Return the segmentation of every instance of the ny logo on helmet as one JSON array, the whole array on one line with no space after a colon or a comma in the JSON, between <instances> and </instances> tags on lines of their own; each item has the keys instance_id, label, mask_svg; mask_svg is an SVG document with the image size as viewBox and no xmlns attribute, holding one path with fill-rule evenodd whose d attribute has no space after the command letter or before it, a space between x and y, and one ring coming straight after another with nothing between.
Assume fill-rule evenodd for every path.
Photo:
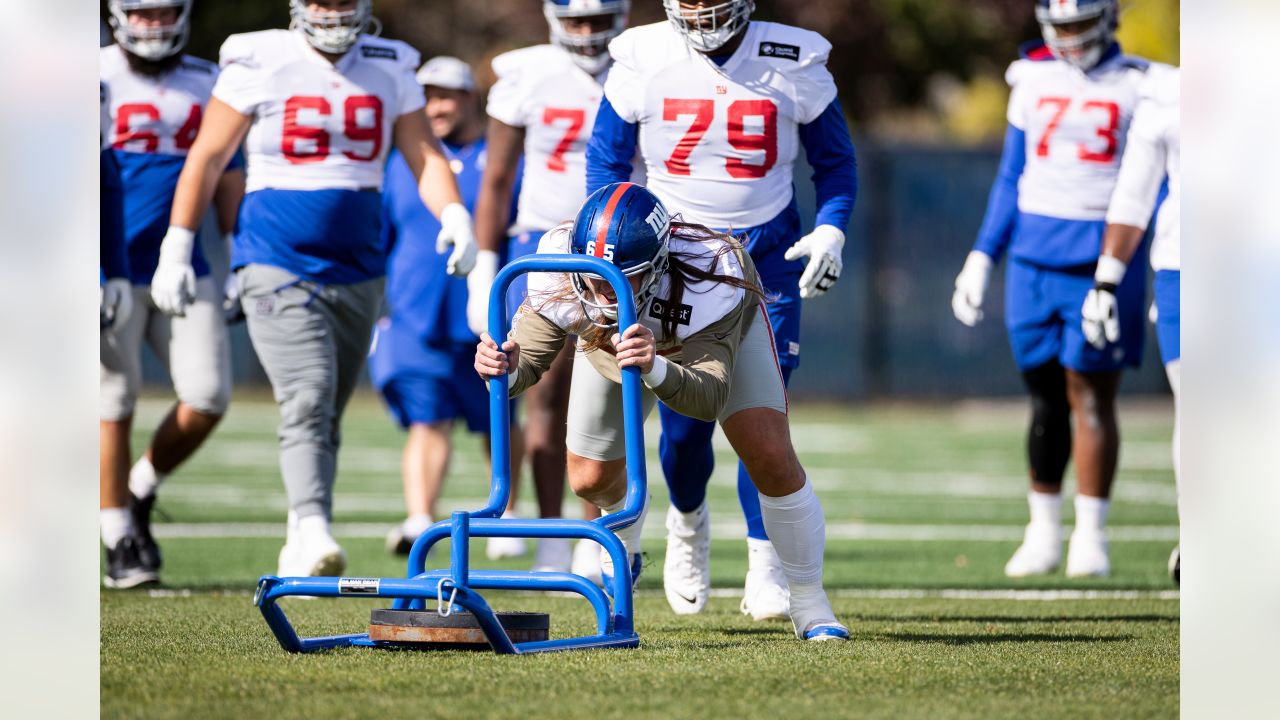
<instances>
[{"instance_id":1,"label":"ny logo on helmet","mask_svg":"<svg viewBox=\"0 0 1280 720\"><path fill-rule=\"evenodd\" d=\"M668 222L668 218L667 211L661 203L655 205L651 212L646 218L646 222L655 234L662 238Z\"/></svg>"}]
</instances>

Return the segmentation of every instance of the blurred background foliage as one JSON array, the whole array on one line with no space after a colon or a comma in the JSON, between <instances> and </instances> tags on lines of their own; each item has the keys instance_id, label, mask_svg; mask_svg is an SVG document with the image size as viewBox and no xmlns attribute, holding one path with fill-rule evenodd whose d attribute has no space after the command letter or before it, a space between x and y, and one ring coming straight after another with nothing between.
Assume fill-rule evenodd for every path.
<instances>
[{"instance_id":1,"label":"blurred background foliage","mask_svg":"<svg viewBox=\"0 0 1280 720\"><path fill-rule=\"evenodd\" d=\"M1002 74L1022 43L1039 37L1031 0L758 0L754 19L778 21L817 31L833 43L829 66L837 81L845 110L856 133L885 140L971 144L996 142L1003 131L1007 90ZM502 51L546 41L548 35L539 0L375 0L375 13L384 24L383 35L407 41L427 56L450 53L475 64L479 80L487 86L493 79L487 62ZM288 0L196 0L190 52L201 57L216 58L218 47L227 34L288 25ZM1122 0L1120 39L1128 52L1175 64L1179 61L1179 0ZM661 0L633 0L631 23L636 25L663 20Z\"/></svg>"}]
</instances>

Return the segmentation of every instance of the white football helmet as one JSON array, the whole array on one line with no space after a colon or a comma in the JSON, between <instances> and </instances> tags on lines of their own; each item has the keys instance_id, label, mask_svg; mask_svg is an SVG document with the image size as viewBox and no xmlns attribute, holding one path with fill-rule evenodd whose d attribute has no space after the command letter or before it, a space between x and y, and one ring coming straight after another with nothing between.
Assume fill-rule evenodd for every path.
<instances>
[{"instance_id":1,"label":"white football helmet","mask_svg":"<svg viewBox=\"0 0 1280 720\"><path fill-rule=\"evenodd\" d=\"M382 26L372 14L372 0L358 0L355 10L337 13L309 13L307 0L290 0L291 29L299 30L314 48L322 52L334 54L343 54L354 45L361 34L367 32L371 35L378 35Z\"/></svg>"},{"instance_id":2,"label":"white football helmet","mask_svg":"<svg viewBox=\"0 0 1280 720\"><path fill-rule=\"evenodd\" d=\"M726 44L746 26L755 7L754 0L731 0L707 7L681 8L679 0L663 0L664 9L670 22L693 49L702 52L712 52Z\"/></svg>"},{"instance_id":3,"label":"white football helmet","mask_svg":"<svg viewBox=\"0 0 1280 720\"><path fill-rule=\"evenodd\" d=\"M180 52L185 46L189 37L192 0L109 0L108 5L110 16L109 20L116 42L128 52L146 60L158 61ZM175 7L179 11L176 21L169 25L154 27L131 26L128 20L128 13L132 11Z\"/></svg>"},{"instance_id":4,"label":"white football helmet","mask_svg":"<svg viewBox=\"0 0 1280 720\"><path fill-rule=\"evenodd\" d=\"M1104 52L1112 45L1118 25L1117 0L1037 0L1035 12L1046 45L1055 57L1083 71L1088 71L1098 64ZM1088 30L1063 38L1058 29L1058 25L1091 22Z\"/></svg>"},{"instance_id":5,"label":"white football helmet","mask_svg":"<svg viewBox=\"0 0 1280 720\"><path fill-rule=\"evenodd\" d=\"M577 65L592 76L603 71L611 61L608 51L608 43L623 31L627 24L630 0L544 0L544 13L550 29L551 42L566 50ZM572 34L566 31L562 23L562 19L587 17L612 15L613 23L609 29L585 35Z\"/></svg>"}]
</instances>

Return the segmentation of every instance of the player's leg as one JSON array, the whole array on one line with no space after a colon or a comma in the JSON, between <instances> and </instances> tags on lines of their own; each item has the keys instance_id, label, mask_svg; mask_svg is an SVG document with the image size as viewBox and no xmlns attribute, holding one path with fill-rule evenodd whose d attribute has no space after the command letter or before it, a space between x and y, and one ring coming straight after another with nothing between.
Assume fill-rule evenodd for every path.
<instances>
[{"instance_id":1,"label":"player's leg","mask_svg":"<svg viewBox=\"0 0 1280 720\"><path fill-rule=\"evenodd\" d=\"M158 562L143 563L141 546L129 507L128 472L131 458L130 434L141 374L141 345L148 317L154 310L150 307L147 287L134 288L135 309L124 325L102 335L100 341L100 529L107 556L107 573L103 581L107 587L126 588L158 580Z\"/></svg>"},{"instance_id":2,"label":"player's leg","mask_svg":"<svg viewBox=\"0 0 1280 720\"><path fill-rule=\"evenodd\" d=\"M406 519L392 528L387 537L386 546L389 552L399 555L407 555L414 541L431 526L438 514L436 506L451 457L450 437L452 421L439 421L432 423L413 423L409 425L401 463Z\"/></svg>"},{"instance_id":3,"label":"player's leg","mask_svg":"<svg viewBox=\"0 0 1280 720\"><path fill-rule=\"evenodd\" d=\"M530 465L540 518L561 518L564 495L566 468L565 432L574 355L573 343L567 343L540 381L522 396L525 405L524 448ZM540 567L569 567L571 549L568 540L542 540L537 541L534 565ZM521 542L520 552L525 551Z\"/></svg>"},{"instance_id":4,"label":"player's leg","mask_svg":"<svg viewBox=\"0 0 1280 720\"><path fill-rule=\"evenodd\" d=\"M825 522L822 507L797 457L790 438L786 395L781 370L763 311L740 345L731 380L730 397L719 418L725 435L748 470L758 491L763 522L775 549L790 592L789 612L797 637L810 640L847 639L849 630L837 621L821 583L825 545Z\"/></svg>"},{"instance_id":5,"label":"player's leg","mask_svg":"<svg viewBox=\"0 0 1280 720\"><path fill-rule=\"evenodd\" d=\"M1180 466L1180 271L1161 270L1156 273L1154 284L1155 303L1157 312L1156 329L1161 357L1173 393L1175 414L1172 442L1172 457L1176 483L1179 487L1179 517L1181 517ZM1169 562L1169 572L1175 583L1180 583L1180 547L1174 547Z\"/></svg>"},{"instance_id":6,"label":"player's leg","mask_svg":"<svg viewBox=\"0 0 1280 720\"><path fill-rule=\"evenodd\" d=\"M676 614L693 614L701 611L707 600L710 584L709 552L710 548L710 521L705 492L715 465L712 441L715 424L682 415L663 405L659 405L661 428L659 455L671 502L666 519L667 539L663 570L664 591L670 607Z\"/></svg>"},{"instance_id":7,"label":"player's leg","mask_svg":"<svg viewBox=\"0 0 1280 720\"><path fill-rule=\"evenodd\" d=\"M1025 529L1023 541L1003 568L1008 577L1021 577L1051 573L1060 566L1062 554L1061 518L1061 487L1063 474L1071 451L1070 407L1066 394L1065 370L1057 359L1062 349L1063 320L1056 315L1051 295L1045 290L1048 271L1010 258L1006 278L1005 318L1013 357L1019 367L1031 401L1031 412L1026 444L1030 481L1028 501L1030 519Z\"/></svg>"}]
</instances>

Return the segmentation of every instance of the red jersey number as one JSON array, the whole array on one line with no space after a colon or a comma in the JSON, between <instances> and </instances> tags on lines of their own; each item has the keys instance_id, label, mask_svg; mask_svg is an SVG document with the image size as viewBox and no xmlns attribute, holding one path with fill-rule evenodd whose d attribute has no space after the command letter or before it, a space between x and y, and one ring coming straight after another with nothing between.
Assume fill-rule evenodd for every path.
<instances>
[{"instance_id":1,"label":"red jersey number","mask_svg":"<svg viewBox=\"0 0 1280 720\"><path fill-rule=\"evenodd\" d=\"M547 160L547 167L549 171L562 173L567 171L567 167L564 157L578 139L585 122L585 109L558 108L546 107L543 113L543 124L551 127L560 121L568 121L564 134Z\"/></svg>"},{"instance_id":2,"label":"red jersey number","mask_svg":"<svg viewBox=\"0 0 1280 720\"><path fill-rule=\"evenodd\" d=\"M149 103L125 103L117 107L113 148L150 153L158 152L161 138L154 128L146 126L159 124L161 117L160 109ZM199 129L203 111L200 105L193 104L184 123L177 131L174 137L174 147L179 150L188 150L193 144ZM128 148L124 146L134 142L135 147ZM137 147L136 143L141 143L141 148Z\"/></svg>"},{"instance_id":3,"label":"red jersey number","mask_svg":"<svg viewBox=\"0 0 1280 720\"><path fill-rule=\"evenodd\" d=\"M284 113L281 152L293 165L324 161L330 154L331 135L323 126L324 122L332 113L332 106L326 98L318 96L293 96L286 101ZM366 152L361 153L351 149L342 151L344 156L354 161L373 161L381 155L383 140L383 106L379 97L368 95L349 96L343 103L343 136L353 143L370 143Z\"/></svg>"},{"instance_id":4,"label":"red jersey number","mask_svg":"<svg viewBox=\"0 0 1280 720\"><path fill-rule=\"evenodd\" d=\"M1118 148L1117 134L1120 122L1120 110L1118 105L1111 101L1091 100L1083 102L1081 106L1082 112L1087 112L1094 116L1098 116L1100 110L1104 117L1096 130L1097 136L1105 141L1101 150L1092 148L1083 143L1077 144L1077 157L1083 161L1108 164L1115 161ZM1037 145L1036 154L1040 157L1049 157L1051 138L1059 126L1071 103L1071 99L1063 97L1043 97L1038 101L1037 108L1050 106L1054 109L1045 131Z\"/></svg>"},{"instance_id":5,"label":"red jersey number","mask_svg":"<svg viewBox=\"0 0 1280 720\"><path fill-rule=\"evenodd\" d=\"M729 176L738 179L751 179L764 177L777 162L777 106L773 101L765 99L733 101L727 108L727 137L730 146L736 150L763 153L758 163L751 163L737 157L725 157L725 169ZM693 115L694 119L665 162L668 173L686 176L691 174L689 159L694 150L713 123L715 112L714 100L666 98L663 107L663 121L675 122L682 116ZM759 132L746 130L750 118L759 118Z\"/></svg>"}]
</instances>

